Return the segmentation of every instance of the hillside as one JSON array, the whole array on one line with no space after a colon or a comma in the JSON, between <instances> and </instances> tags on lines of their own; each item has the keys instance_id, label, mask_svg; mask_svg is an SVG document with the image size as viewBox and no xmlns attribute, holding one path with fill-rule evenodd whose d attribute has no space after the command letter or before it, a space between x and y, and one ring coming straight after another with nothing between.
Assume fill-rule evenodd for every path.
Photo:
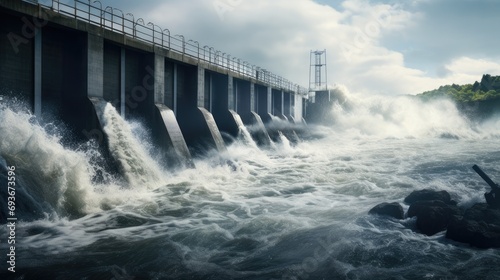
<instances>
[{"instance_id":1,"label":"hillside","mask_svg":"<svg viewBox=\"0 0 500 280\"><path fill-rule=\"evenodd\" d=\"M500 112L500 76L493 76L486 74L484 74L480 82L475 82L474 84L458 85L455 84L442 86L435 90L425 92L416 96L425 100L430 100L435 98L446 97L450 98L455 101L459 110L471 120L483 120L493 116L497 116Z\"/></svg>"},{"instance_id":2,"label":"hillside","mask_svg":"<svg viewBox=\"0 0 500 280\"><path fill-rule=\"evenodd\" d=\"M458 85L455 84L442 86L437 89L425 92L418 95L420 97L426 99L430 99L438 97L448 97L459 103L465 103L485 101L497 99L500 99L500 76L492 76L488 74L484 74L480 82L475 82L474 84Z\"/></svg>"}]
</instances>

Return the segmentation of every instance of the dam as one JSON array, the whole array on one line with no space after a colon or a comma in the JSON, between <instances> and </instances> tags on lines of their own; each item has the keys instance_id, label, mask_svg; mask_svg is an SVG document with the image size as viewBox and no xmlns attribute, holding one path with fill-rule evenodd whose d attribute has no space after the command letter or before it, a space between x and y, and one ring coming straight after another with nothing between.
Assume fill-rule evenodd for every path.
<instances>
[{"instance_id":1,"label":"dam","mask_svg":"<svg viewBox=\"0 0 500 280\"><path fill-rule=\"evenodd\" d=\"M225 151L227 139L237 136L241 124L253 127L252 135L259 144L264 145L270 140L265 126L275 118L302 126L308 90L269 71L238 58L180 35L175 35L153 23L111 7L103 7L99 1L83 1L77 0L70 4L65 4L58 1L31 1L5 0L0 3L1 24L0 33L0 94L3 100L14 99L24 102L36 117L44 121L61 120L77 141L93 139L100 141L106 138L102 116L107 103L112 105L122 118L141 122L148 128L155 146L159 147L163 156L176 164L191 165L191 157L211 149Z\"/></svg>"}]
</instances>

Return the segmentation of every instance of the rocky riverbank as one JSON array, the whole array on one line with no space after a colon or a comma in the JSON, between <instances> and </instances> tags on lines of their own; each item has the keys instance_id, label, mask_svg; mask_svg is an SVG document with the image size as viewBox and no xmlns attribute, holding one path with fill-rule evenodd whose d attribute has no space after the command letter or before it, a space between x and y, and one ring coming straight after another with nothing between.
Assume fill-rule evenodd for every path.
<instances>
[{"instance_id":1,"label":"rocky riverbank","mask_svg":"<svg viewBox=\"0 0 500 280\"><path fill-rule=\"evenodd\" d=\"M416 218L416 230L421 233L431 236L442 231L446 231L446 238L480 248L500 248L500 209L489 206L487 203L478 203L469 208L464 209L457 206L457 202L451 199L451 195L445 191L438 191L427 189L411 192L404 200L404 203L410 206L405 214L402 206L399 202L385 203L378 204L370 210L369 214L381 215L395 219L399 219Z\"/></svg>"}]
</instances>

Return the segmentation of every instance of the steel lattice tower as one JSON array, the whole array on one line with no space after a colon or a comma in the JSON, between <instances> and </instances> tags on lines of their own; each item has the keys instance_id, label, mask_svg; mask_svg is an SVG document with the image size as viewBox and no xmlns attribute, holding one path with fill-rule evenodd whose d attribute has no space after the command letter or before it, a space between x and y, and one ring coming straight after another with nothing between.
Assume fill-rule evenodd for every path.
<instances>
[{"instance_id":1,"label":"steel lattice tower","mask_svg":"<svg viewBox=\"0 0 500 280\"><path fill-rule=\"evenodd\" d=\"M326 52L326 50L321 51L317 50L310 52L310 60L309 83L309 92L323 91L328 91L327 76Z\"/></svg>"}]
</instances>

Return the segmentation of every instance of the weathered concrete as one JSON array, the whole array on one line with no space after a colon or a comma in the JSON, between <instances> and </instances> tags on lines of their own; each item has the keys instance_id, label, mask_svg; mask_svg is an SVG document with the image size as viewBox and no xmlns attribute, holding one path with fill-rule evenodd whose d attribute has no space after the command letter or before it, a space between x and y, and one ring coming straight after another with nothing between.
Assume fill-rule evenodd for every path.
<instances>
[{"instance_id":1,"label":"weathered concrete","mask_svg":"<svg viewBox=\"0 0 500 280\"><path fill-rule=\"evenodd\" d=\"M180 165L188 167L194 167L194 163L192 161L191 154L188 148L176 119L174 112L165 105L157 103L155 106L158 111L160 120L157 136L157 140L163 148L163 158L167 160L167 165L172 166Z\"/></svg>"},{"instance_id":2,"label":"weathered concrete","mask_svg":"<svg viewBox=\"0 0 500 280\"><path fill-rule=\"evenodd\" d=\"M328 119L330 115L332 103L330 93L329 91L317 91L316 94L314 103L308 102L308 107L306 116L306 120L311 122L315 122L317 123L322 122Z\"/></svg>"},{"instance_id":3,"label":"weathered concrete","mask_svg":"<svg viewBox=\"0 0 500 280\"><path fill-rule=\"evenodd\" d=\"M249 91L250 99L250 111L256 111L256 98L255 87L255 83L251 82L250 83L250 93Z\"/></svg>"},{"instance_id":4,"label":"weathered concrete","mask_svg":"<svg viewBox=\"0 0 500 280\"><path fill-rule=\"evenodd\" d=\"M180 165L192 167L194 166L188 148L176 119L173 111L165 105L165 57L155 53L154 60L154 101L157 112L155 116L154 124L156 127L154 131L156 146L160 148L163 154L162 158L166 159L168 166Z\"/></svg>"},{"instance_id":5,"label":"weathered concrete","mask_svg":"<svg viewBox=\"0 0 500 280\"><path fill-rule=\"evenodd\" d=\"M273 113L273 90L271 86L268 86L267 99L268 99L267 104L268 105L267 112L268 115Z\"/></svg>"},{"instance_id":6,"label":"weathered concrete","mask_svg":"<svg viewBox=\"0 0 500 280\"><path fill-rule=\"evenodd\" d=\"M303 117L304 104L302 96L298 94L294 94L294 99L293 114L295 118L295 122L298 123L302 123Z\"/></svg>"},{"instance_id":7,"label":"weathered concrete","mask_svg":"<svg viewBox=\"0 0 500 280\"><path fill-rule=\"evenodd\" d=\"M205 92L205 70L203 67L199 66L197 68L197 106L202 108L209 109L209 105L208 107L206 103Z\"/></svg>"},{"instance_id":8,"label":"weathered concrete","mask_svg":"<svg viewBox=\"0 0 500 280\"><path fill-rule=\"evenodd\" d=\"M104 42L102 38L93 34L87 34L87 92L89 97L96 97L103 98L104 96Z\"/></svg>"},{"instance_id":9,"label":"weathered concrete","mask_svg":"<svg viewBox=\"0 0 500 280\"><path fill-rule=\"evenodd\" d=\"M165 57L161 55L157 54L155 54L154 61L154 100L155 104L165 104Z\"/></svg>"},{"instance_id":10,"label":"weathered concrete","mask_svg":"<svg viewBox=\"0 0 500 280\"><path fill-rule=\"evenodd\" d=\"M235 91L234 78L231 76L229 76L228 79L228 90L227 94L228 96L227 103L228 109L234 110L236 109L235 102L236 98L235 97Z\"/></svg>"}]
</instances>

